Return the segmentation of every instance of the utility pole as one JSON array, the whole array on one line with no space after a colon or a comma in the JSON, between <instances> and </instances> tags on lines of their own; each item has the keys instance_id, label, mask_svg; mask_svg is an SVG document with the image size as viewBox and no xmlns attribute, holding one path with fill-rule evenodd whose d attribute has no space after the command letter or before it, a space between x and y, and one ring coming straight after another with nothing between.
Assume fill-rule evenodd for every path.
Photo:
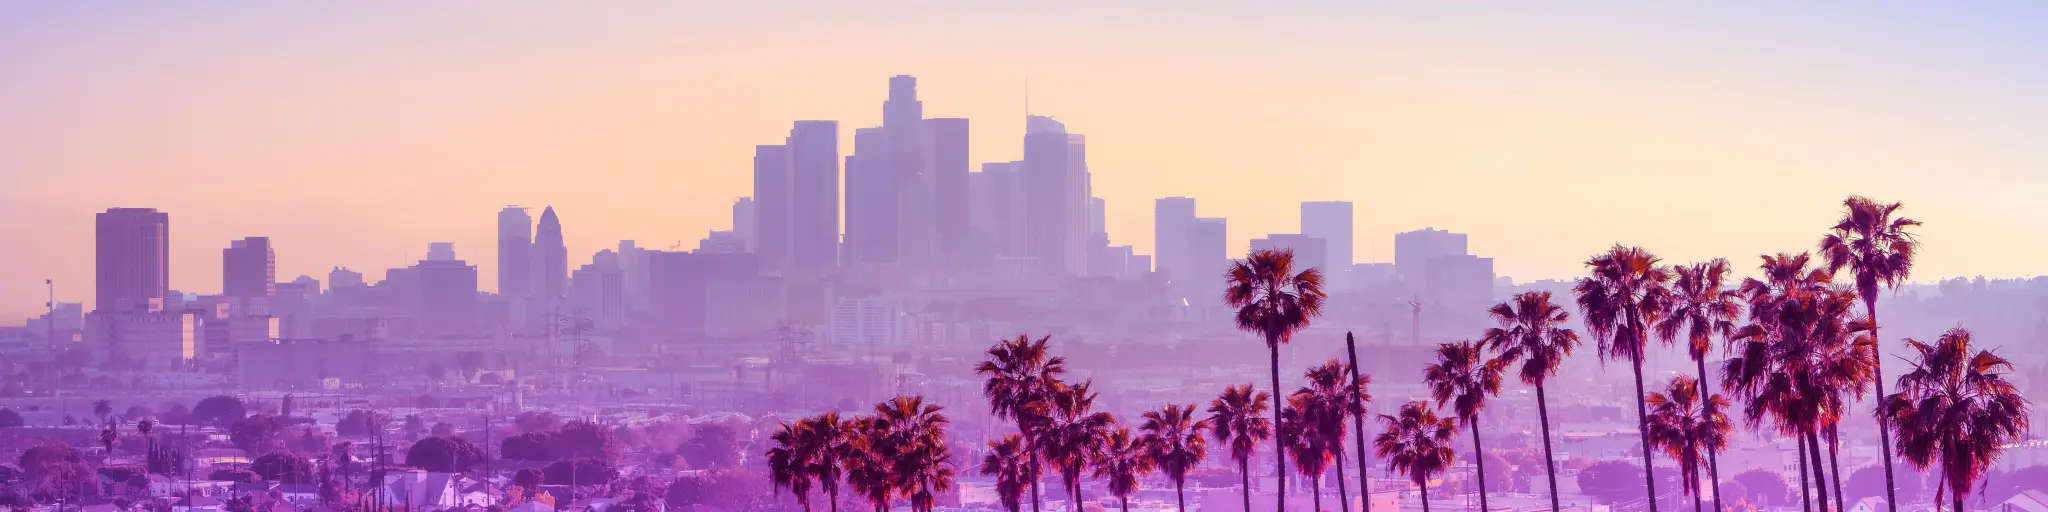
<instances>
[{"instance_id":1,"label":"utility pole","mask_svg":"<svg viewBox=\"0 0 2048 512\"><path fill-rule=\"evenodd\" d=\"M54 315L54 283L53 279L46 279L46 286L48 290L48 299L46 306L48 313L45 320L46 334L46 342L50 344L53 348L58 346L54 333L55 316Z\"/></svg>"}]
</instances>

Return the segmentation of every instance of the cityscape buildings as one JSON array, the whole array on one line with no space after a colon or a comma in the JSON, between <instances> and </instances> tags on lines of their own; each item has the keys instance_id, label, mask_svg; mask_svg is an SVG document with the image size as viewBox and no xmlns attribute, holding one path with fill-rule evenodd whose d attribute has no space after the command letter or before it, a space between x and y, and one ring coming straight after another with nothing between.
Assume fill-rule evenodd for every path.
<instances>
[{"instance_id":1,"label":"cityscape buildings","mask_svg":"<svg viewBox=\"0 0 2048 512\"><path fill-rule=\"evenodd\" d=\"M268 237L250 237L244 239L232 241L230 247L223 250L223 295L245 299L267 299L275 294L275 254Z\"/></svg>"},{"instance_id":2,"label":"cityscape buildings","mask_svg":"<svg viewBox=\"0 0 2048 512\"><path fill-rule=\"evenodd\" d=\"M96 250L95 309L107 312L149 310L153 301L159 310L169 290L169 214L150 208L112 208L96 216Z\"/></svg>"}]
</instances>

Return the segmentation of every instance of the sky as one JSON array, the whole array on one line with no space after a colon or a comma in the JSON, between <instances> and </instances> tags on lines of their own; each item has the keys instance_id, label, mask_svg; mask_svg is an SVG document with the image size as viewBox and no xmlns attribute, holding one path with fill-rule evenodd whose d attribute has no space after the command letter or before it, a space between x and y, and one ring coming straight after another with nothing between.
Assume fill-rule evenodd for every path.
<instances>
[{"instance_id":1,"label":"sky","mask_svg":"<svg viewBox=\"0 0 2048 512\"><path fill-rule=\"evenodd\" d=\"M1356 201L1358 261L1391 261L1393 233L1429 227L1470 233L1472 250L1518 281L1578 276L1586 257L1616 242L1643 246L1675 262L1726 256L1747 270L1761 253L1810 249L1852 192L1905 203L1907 215L1926 222L1917 279L2048 274L2048 94L2048 6L2027 3L1949 4L1885 2L1848 5L1599 3L1130 1L768 2L48 2L0 4L0 242L0 325L41 311L44 279L56 279L59 301L91 301L93 214L110 207L154 207L171 213L172 288L201 294L220 290L220 250L241 236L272 236L281 281L346 265L373 278L422 258L430 241L454 242L458 256L478 265L486 290L495 285L494 213L506 205L556 208L575 267L623 238L647 247L692 249L708 230L729 229L732 199L750 194L752 145L780 143L794 119L838 119L846 150L854 128L879 125L889 75L916 74L928 117L971 117L974 162L1018 160L1026 104L1086 135L1095 191L1106 200L1111 241L1151 254L1153 198L1196 196L1200 215L1228 217L1234 252L1252 237L1297 231L1299 201Z\"/></svg>"}]
</instances>

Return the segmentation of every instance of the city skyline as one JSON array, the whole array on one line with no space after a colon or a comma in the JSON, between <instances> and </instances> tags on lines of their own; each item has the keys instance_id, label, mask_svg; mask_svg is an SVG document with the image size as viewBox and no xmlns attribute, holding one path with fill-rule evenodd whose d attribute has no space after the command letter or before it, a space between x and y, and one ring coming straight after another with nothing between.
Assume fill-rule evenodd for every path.
<instances>
[{"instance_id":1,"label":"city skyline","mask_svg":"<svg viewBox=\"0 0 2048 512\"><path fill-rule=\"evenodd\" d=\"M1232 37L1192 40L1169 29L1208 26L1228 13L1198 5L1180 17L1031 52L991 41L1021 28L1008 24L967 40L994 57L979 65L930 49L942 37L967 35L928 27L898 36L832 31L752 50L817 66L746 67L739 56L678 49L654 24L583 11L563 22L620 32L546 59L593 55L588 78L538 77L502 59L479 59L461 80L434 74L354 93L307 80L382 77L466 55L460 45L427 38L417 60L367 63L332 53L334 28L285 39L307 53L290 62L247 48L200 60L222 42L193 36L223 18L202 8L120 39L105 36L144 14L98 17L60 7L7 7L8 31L42 43L1 57L26 78L0 85L0 100L32 133L4 127L0 171L19 186L0 188L0 215L33 220L0 226L0 237L33 250L0 257L1 289L37 292L42 279L56 279L59 301L86 301L92 288L90 217L109 207L149 207L179 217L170 245L170 289L206 293L222 281L218 251L237 238L268 235L276 246L279 281L340 266L368 270L410 266L430 241L453 241L486 276L497 276L491 211L506 204L555 205L569 215L567 268L626 238L658 250L729 226L732 198L749 195L751 147L778 142L798 119L836 120L843 156L857 127L881 125L888 75L917 75L925 116L973 119L970 165L1023 160L1024 82L1030 80L1032 113L1054 116L1088 137L1092 188L1105 200L1110 243L1153 255L1152 200L1173 195L1197 198L1204 217L1228 218L1230 253L1269 233L1296 233L1299 202L1337 200L1356 204L1355 262L1392 262L1392 235L1431 226L1472 235L1472 253L1495 257L1498 273L1522 281L1576 276L1585 257L1616 241L1645 245L1674 262L1726 256L1747 274L1756 254L1804 248L1834 216L1834 198L1853 192L1902 200L1929 224L1919 282L1954 276L2032 276L2043 272L2027 255L2048 247L2048 236L2033 230L2048 214L2025 206L2048 186L2032 168L2048 163L2019 134L2035 133L2044 105L2019 93L2045 82L2026 66L1997 66L2032 36L2015 30L2034 13L1947 13L1945 18L2006 39L1980 39L1928 28L1915 43L1883 42L1877 30L1914 12L1858 13L1828 27L1844 44L1885 45L1908 55L1975 49L1979 64L1941 64L1926 57L1885 63L1848 59L1830 44L1797 41L1747 12L1692 13L1676 6L1601 13L1623 22L1696 15L1788 43L1787 55L1742 62L1713 51L1678 48L1705 36L1689 29L1651 35L1567 12L1517 24L1502 9L1481 13L1421 6L1379 8L1426 27L1490 26L1513 36L1546 35L1528 48L1476 50L1466 41L1401 32L1358 36L1286 11L1300 34L1249 45L1276 26L1252 26ZM1300 71L1311 60L1287 54L1324 40L1344 49L1392 42L1353 70ZM464 17L450 8L411 20L319 20L347 29L390 29L397 41ZM1170 59L1147 69L1110 69L1150 49L1215 50L1222 43L1247 43L1239 52ZM172 79L127 103L107 103L109 90L79 80L136 83ZM230 106L235 85L279 89L262 114ZM1866 82L1799 79L1774 71L1823 63ZM0 315L39 315L40 293L0 296ZM243 12L288 28L316 22L289 7ZM1668 201L1700 176L1718 179L1712 200ZM1600 81L1585 73L1626 63L1647 69L1627 80ZM539 81L466 100L458 96L483 82ZM860 35L854 47L803 55L807 43ZM899 56L830 63L850 51L918 49ZM1583 193L1655 214L1612 216ZM1089 27L1131 21L1132 13L1111 9L1089 16ZM1627 39L1651 48L1558 55ZM1722 78L1721 89L1674 87L1701 73ZM1228 186L1246 172L1271 183L1257 191ZM155 62L126 56L178 42ZM1474 69L1428 66L1431 56L1450 56ZM220 114L200 127L181 122L200 109ZM1062 53L1092 43L1105 45L1101 56ZM1550 68L1510 65L1520 50ZM1522 200L1541 215L1499 215ZM1794 22L1832 13L1775 11ZM523 42L522 36L484 30L477 37ZM1929 91L1946 91L1937 106L1920 102ZM800 18L768 35L811 26ZM992 16L986 9L962 9L968 19ZM1341 11L1331 18L1355 21L1366 13ZM208 64L171 75L174 64ZM222 37L258 35L240 27ZM1214 101L1228 91L1245 102ZM719 12L745 20L760 13Z\"/></svg>"}]
</instances>

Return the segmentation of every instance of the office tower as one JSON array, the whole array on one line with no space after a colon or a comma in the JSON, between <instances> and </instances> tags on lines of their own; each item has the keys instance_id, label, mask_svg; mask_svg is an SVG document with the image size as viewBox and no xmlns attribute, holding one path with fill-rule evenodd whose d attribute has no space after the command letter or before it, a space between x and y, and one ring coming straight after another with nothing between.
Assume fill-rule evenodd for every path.
<instances>
[{"instance_id":1,"label":"office tower","mask_svg":"<svg viewBox=\"0 0 2048 512\"><path fill-rule=\"evenodd\" d=\"M846 248L848 253L845 259L850 262L896 262L897 243L898 181L886 155L888 151L888 137L883 128L862 128L855 130L855 152L846 158Z\"/></svg>"},{"instance_id":2,"label":"office tower","mask_svg":"<svg viewBox=\"0 0 2048 512\"><path fill-rule=\"evenodd\" d=\"M1354 218L1353 203L1345 201L1301 202L1300 224L1301 234L1310 237L1321 238L1326 242L1327 254L1323 257L1326 282L1331 283L1334 290L1351 290L1354 281L1349 274L1353 264L1354 236Z\"/></svg>"},{"instance_id":3,"label":"office tower","mask_svg":"<svg viewBox=\"0 0 2048 512\"><path fill-rule=\"evenodd\" d=\"M432 261L447 261L457 259L453 242L430 242L426 255L426 259Z\"/></svg>"},{"instance_id":4,"label":"office tower","mask_svg":"<svg viewBox=\"0 0 2048 512\"><path fill-rule=\"evenodd\" d=\"M532 255L533 221L524 207L508 206L498 214L498 294L508 298L526 298L533 291L532 280L534 276Z\"/></svg>"},{"instance_id":5,"label":"office tower","mask_svg":"<svg viewBox=\"0 0 2048 512\"><path fill-rule=\"evenodd\" d=\"M976 237L983 241L990 256L1016 257L1025 255L1025 209L1026 193L1022 178L1023 162L992 162L982 164L981 171L970 175L970 221Z\"/></svg>"},{"instance_id":6,"label":"office tower","mask_svg":"<svg viewBox=\"0 0 2048 512\"><path fill-rule=\"evenodd\" d=\"M604 251L589 264L582 266L574 272L572 280L571 303L579 316L590 319L598 330L611 331L622 326L627 315L628 306L625 289L625 275L616 253Z\"/></svg>"},{"instance_id":7,"label":"office tower","mask_svg":"<svg viewBox=\"0 0 2048 512\"><path fill-rule=\"evenodd\" d=\"M1090 197L1088 204L1088 222L1090 235L1107 235L1106 226L1106 202L1103 198L1097 197Z\"/></svg>"},{"instance_id":8,"label":"office tower","mask_svg":"<svg viewBox=\"0 0 2048 512\"><path fill-rule=\"evenodd\" d=\"M387 282L397 278L396 289L414 316L416 329L423 335L434 336L474 335L478 329L478 277L476 267L460 260L424 261L405 269L393 269L394 276L387 276ZM543 222L552 217L551 212L545 212Z\"/></svg>"},{"instance_id":9,"label":"office tower","mask_svg":"<svg viewBox=\"0 0 2048 512\"><path fill-rule=\"evenodd\" d=\"M1266 237L1250 240L1250 250L1290 250L1294 252L1293 267L1297 272L1314 267L1324 273L1326 282L1330 279L1331 268L1327 260L1327 240L1302 234L1270 234Z\"/></svg>"},{"instance_id":10,"label":"office tower","mask_svg":"<svg viewBox=\"0 0 2048 512\"><path fill-rule=\"evenodd\" d=\"M755 148L753 194L755 208L756 250L763 262L773 268L780 269L790 260L792 253L793 210L794 192L791 182L789 146L784 145L760 145Z\"/></svg>"},{"instance_id":11,"label":"office tower","mask_svg":"<svg viewBox=\"0 0 2048 512\"><path fill-rule=\"evenodd\" d=\"M651 300L648 317L661 325L653 326L692 339L704 336L711 301L734 299L712 295L713 283L723 280L751 279L760 276L761 270L758 255L744 253L726 254L649 251L649 259Z\"/></svg>"},{"instance_id":12,"label":"office tower","mask_svg":"<svg viewBox=\"0 0 2048 512\"><path fill-rule=\"evenodd\" d=\"M837 266L840 228L840 156L836 121L820 120L796 121L787 139L791 193L789 207L790 261L806 275L816 276L825 274Z\"/></svg>"},{"instance_id":13,"label":"office tower","mask_svg":"<svg viewBox=\"0 0 2048 512\"><path fill-rule=\"evenodd\" d=\"M1196 217L1196 199L1184 197L1167 197L1155 200L1155 218L1154 265L1157 270L1166 273L1169 279L1177 282L1192 276L1185 275L1189 270L1187 235L1192 227Z\"/></svg>"},{"instance_id":14,"label":"office tower","mask_svg":"<svg viewBox=\"0 0 2048 512\"><path fill-rule=\"evenodd\" d=\"M566 298L568 273L566 248L561 223L551 206L545 208L536 230L533 247L533 254L536 296L543 301L554 301Z\"/></svg>"},{"instance_id":15,"label":"office tower","mask_svg":"<svg viewBox=\"0 0 2048 512\"><path fill-rule=\"evenodd\" d=\"M931 138L932 169L935 180L936 196L935 201L939 251L949 260L948 265L956 263L970 244L969 179L971 164L969 136L969 120L962 118L936 118L927 121Z\"/></svg>"},{"instance_id":16,"label":"office tower","mask_svg":"<svg viewBox=\"0 0 2048 512\"><path fill-rule=\"evenodd\" d=\"M907 344L910 330L910 318L900 305L889 299L881 297L847 297L838 299L832 311L830 323L830 342L841 347L872 352L879 347L892 347Z\"/></svg>"},{"instance_id":17,"label":"office tower","mask_svg":"<svg viewBox=\"0 0 2048 512\"><path fill-rule=\"evenodd\" d=\"M273 296L275 291L275 254L267 237L250 237L230 242L230 247L223 250L223 295L238 298L267 298Z\"/></svg>"},{"instance_id":18,"label":"office tower","mask_svg":"<svg viewBox=\"0 0 2048 512\"><path fill-rule=\"evenodd\" d=\"M1196 218L1191 224L1185 239L1187 250L1185 257L1186 277L1173 279L1186 297L1209 299L1219 287L1225 273L1229 267L1232 257L1229 247L1227 218Z\"/></svg>"},{"instance_id":19,"label":"office tower","mask_svg":"<svg viewBox=\"0 0 2048 512\"><path fill-rule=\"evenodd\" d=\"M1397 234L1395 238L1395 266L1400 279L1417 289L1427 282L1430 264L1438 258L1468 254L1467 235L1429 228Z\"/></svg>"},{"instance_id":20,"label":"office tower","mask_svg":"<svg viewBox=\"0 0 2048 512\"><path fill-rule=\"evenodd\" d=\"M755 242L757 238L754 205L751 197L741 197L735 201L732 212L733 222L733 230L746 244L747 252L756 251Z\"/></svg>"},{"instance_id":21,"label":"office tower","mask_svg":"<svg viewBox=\"0 0 2048 512\"><path fill-rule=\"evenodd\" d=\"M1028 256L1038 258L1041 269L1051 275L1086 275L1087 183L1084 152L1085 144L1081 136L1067 133L1064 125L1049 117L1028 116L1024 150Z\"/></svg>"},{"instance_id":22,"label":"office tower","mask_svg":"<svg viewBox=\"0 0 2048 512\"><path fill-rule=\"evenodd\" d=\"M95 309L105 311L144 311L161 307L168 291L168 243L169 231L167 214L150 208L113 208L96 215L96 284Z\"/></svg>"},{"instance_id":23,"label":"office tower","mask_svg":"<svg viewBox=\"0 0 2048 512\"><path fill-rule=\"evenodd\" d=\"M924 120L921 101L917 97L917 78L910 75L897 75L889 79L888 97L883 106L884 121L883 128L888 129L910 129Z\"/></svg>"},{"instance_id":24,"label":"office tower","mask_svg":"<svg viewBox=\"0 0 2048 512\"><path fill-rule=\"evenodd\" d=\"M648 262L650 251L637 247L636 242L632 240L621 240L618 245L620 266L624 274L625 286L629 310L635 312L646 310L648 302L649 277Z\"/></svg>"}]
</instances>

